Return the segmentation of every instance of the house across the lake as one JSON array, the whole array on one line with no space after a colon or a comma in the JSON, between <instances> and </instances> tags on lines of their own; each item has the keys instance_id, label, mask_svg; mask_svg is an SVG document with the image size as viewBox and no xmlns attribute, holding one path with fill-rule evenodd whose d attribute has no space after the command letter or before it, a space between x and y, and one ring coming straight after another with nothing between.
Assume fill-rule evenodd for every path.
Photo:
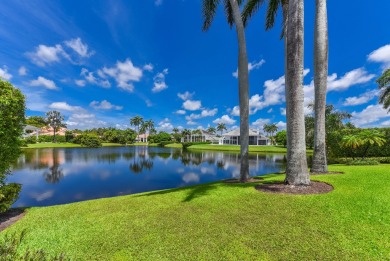
<instances>
[{"instance_id":1,"label":"house across the lake","mask_svg":"<svg viewBox=\"0 0 390 261\"><path fill-rule=\"evenodd\" d=\"M240 129L238 128L223 134L222 137L224 138L220 139L220 140L219 144L232 145L239 145L240 143ZM272 140L267 137L263 136L257 131L250 129L249 130L249 145L271 145L271 141Z\"/></svg>"},{"instance_id":2,"label":"house across the lake","mask_svg":"<svg viewBox=\"0 0 390 261\"><path fill-rule=\"evenodd\" d=\"M216 136L216 135L201 129L199 134L195 134L187 135L186 136L182 138L182 142L210 142L214 144L219 144L221 138Z\"/></svg>"},{"instance_id":3,"label":"house across the lake","mask_svg":"<svg viewBox=\"0 0 390 261\"><path fill-rule=\"evenodd\" d=\"M139 134L136 139L136 142L148 142L148 140L149 134Z\"/></svg>"}]
</instances>

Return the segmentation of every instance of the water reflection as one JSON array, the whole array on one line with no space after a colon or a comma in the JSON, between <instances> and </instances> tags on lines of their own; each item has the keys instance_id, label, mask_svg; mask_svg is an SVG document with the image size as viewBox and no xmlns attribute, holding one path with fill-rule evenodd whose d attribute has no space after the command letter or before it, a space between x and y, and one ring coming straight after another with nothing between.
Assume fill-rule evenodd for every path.
<instances>
[{"instance_id":1,"label":"water reflection","mask_svg":"<svg viewBox=\"0 0 390 261\"><path fill-rule=\"evenodd\" d=\"M27 149L14 166L14 175L9 177L9 181L24 184L19 200L13 206L39 206L59 204L104 197L135 193L160 189L179 187L229 178L239 177L240 162L239 153L182 151L179 149L175 149L147 147L108 147L96 149L83 148L51 149ZM273 172L278 172L285 169L285 154L249 154L250 175L261 175Z\"/></svg>"}]
</instances>

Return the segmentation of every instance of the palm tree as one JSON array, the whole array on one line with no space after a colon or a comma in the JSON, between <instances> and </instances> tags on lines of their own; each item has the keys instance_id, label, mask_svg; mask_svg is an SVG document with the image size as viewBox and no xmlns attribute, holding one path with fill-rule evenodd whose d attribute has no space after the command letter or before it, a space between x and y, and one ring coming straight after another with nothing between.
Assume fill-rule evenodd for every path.
<instances>
[{"instance_id":1,"label":"palm tree","mask_svg":"<svg viewBox=\"0 0 390 261\"><path fill-rule=\"evenodd\" d=\"M207 133L208 132L212 134L215 134L216 130L216 128L211 126L207 129Z\"/></svg>"},{"instance_id":2,"label":"palm tree","mask_svg":"<svg viewBox=\"0 0 390 261\"><path fill-rule=\"evenodd\" d=\"M286 179L286 184L295 185L310 185L310 178L308 170L306 155L305 133L304 116L304 104L303 81L303 62L304 40L304 12L303 14L304 4L303 0L289 0L288 9L288 18L286 39L287 41L286 90L286 99L287 119L287 144L288 151L287 156Z\"/></svg>"},{"instance_id":3,"label":"palm tree","mask_svg":"<svg viewBox=\"0 0 390 261\"><path fill-rule=\"evenodd\" d=\"M351 135L346 135L342 138L341 142L341 146L346 148L350 148L351 149L351 153L353 160L355 159L354 154L354 150L361 146L362 145L362 141L358 135L350 134Z\"/></svg>"},{"instance_id":4,"label":"palm tree","mask_svg":"<svg viewBox=\"0 0 390 261\"><path fill-rule=\"evenodd\" d=\"M248 64L244 26L239 6L242 2L242 0L223 0L223 2L228 23L231 28L235 25L238 42L238 70L239 92L240 120L240 134L241 138L240 145L241 166L240 167L240 181L243 182L247 181L249 174L249 162L248 158L249 138L249 89ZM217 7L221 0L203 0L203 14L204 18L203 29L205 31L210 27L216 13Z\"/></svg>"},{"instance_id":5,"label":"palm tree","mask_svg":"<svg viewBox=\"0 0 390 261\"><path fill-rule=\"evenodd\" d=\"M130 124L131 126L135 126L136 128L137 139L138 139L139 131L139 127L143 122L143 118L137 115L137 116L134 117L130 119Z\"/></svg>"},{"instance_id":6,"label":"palm tree","mask_svg":"<svg viewBox=\"0 0 390 261\"><path fill-rule=\"evenodd\" d=\"M304 4L303 0L270 0L267 11L266 26L266 30L273 27L278 9L282 6L283 20L283 25L282 36L284 36L285 46L285 84L286 106L287 130L287 163L285 184L294 185L310 185L310 178L307 166L305 138L304 111L304 95L302 86L303 82L304 25L303 14ZM264 2L264 0L249 0L243 11L243 20L246 22L259 8Z\"/></svg>"},{"instance_id":7,"label":"palm tree","mask_svg":"<svg viewBox=\"0 0 390 261\"><path fill-rule=\"evenodd\" d=\"M327 77L328 73L328 33L327 10L327 0L316 0L315 36L314 43L314 75L315 97L315 102L314 106L315 116L314 141L314 152L312 162L311 172L320 173L324 173L328 172L326 152L326 129L325 127L326 121L325 117L326 107Z\"/></svg>"},{"instance_id":8,"label":"palm tree","mask_svg":"<svg viewBox=\"0 0 390 261\"><path fill-rule=\"evenodd\" d=\"M377 130L372 130L366 129L368 130L364 130L358 134L358 137L361 139L362 145L365 145L364 151L363 152L362 159L364 159L371 145L376 145L380 147L384 145L386 141L382 133Z\"/></svg>"},{"instance_id":9,"label":"palm tree","mask_svg":"<svg viewBox=\"0 0 390 261\"><path fill-rule=\"evenodd\" d=\"M190 131L192 130L187 129L183 129L182 134L183 138L188 141L188 136L190 136L192 132Z\"/></svg>"},{"instance_id":10,"label":"palm tree","mask_svg":"<svg viewBox=\"0 0 390 261\"><path fill-rule=\"evenodd\" d=\"M268 138L270 131L270 125L268 124L264 124L263 129L264 133L265 132Z\"/></svg>"},{"instance_id":11,"label":"palm tree","mask_svg":"<svg viewBox=\"0 0 390 261\"><path fill-rule=\"evenodd\" d=\"M379 100L379 103L382 104L385 109L388 109L388 112L390 112L390 68L384 72L380 78L378 78L376 82L378 83L380 89L382 89Z\"/></svg>"},{"instance_id":12,"label":"palm tree","mask_svg":"<svg viewBox=\"0 0 390 261\"><path fill-rule=\"evenodd\" d=\"M225 124L223 123L218 123L216 130L221 132L221 136L222 136L222 132L225 130L227 130L227 128Z\"/></svg>"},{"instance_id":13,"label":"palm tree","mask_svg":"<svg viewBox=\"0 0 390 261\"><path fill-rule=\"evenodd\" d=\"M175 126L172 130L174 134L177 134L179 131L180 130L176 127Z\"/></svg>"}]
</instances>

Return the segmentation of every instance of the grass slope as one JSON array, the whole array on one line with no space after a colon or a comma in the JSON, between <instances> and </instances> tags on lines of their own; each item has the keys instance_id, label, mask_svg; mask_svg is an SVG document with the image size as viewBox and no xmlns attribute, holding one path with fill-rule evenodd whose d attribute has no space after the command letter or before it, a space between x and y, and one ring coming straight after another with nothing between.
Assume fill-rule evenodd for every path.
<instances>
[{"instance_id":1,"label":"grass slope","mask_svg":"<svg viewBox=\"0 0 390 261\"><path fill-rule=\"evenodd\" d=\"M213 183L191 187L89 201L59 206L40 208L31 208L23 219L0 234L18 232L29 229L23 247L32 249L43 248L52 254L64 252L71 258L77 260L314 260L374 260L390 258L390 170L389 165L367 166L331 166L330 170L344 171L345 175L330 175L314 176L313 180L326 181L334 186L335 190L330 193L321 195L281 195L267 194L256 191L253 184L235 184ZM282 180L284 175L268 175L264 182L275 180Z\"/></svg>"},{"instance_id":2,"label":"grass slope","mask_svg":"<svg viewBox=\"0 0 390 261\"><path fill-rule=\"evenodd\" d=\"M46 143L40 143L32 144L28 144L28 147L22 147L23 149L36 148L77 148L81 147L81 145L72 143L56 143L48 142ZM124 146L124 145L116 143L102 143L102 146L105 147L120 146Z\"/></svg>"}]
</instances>

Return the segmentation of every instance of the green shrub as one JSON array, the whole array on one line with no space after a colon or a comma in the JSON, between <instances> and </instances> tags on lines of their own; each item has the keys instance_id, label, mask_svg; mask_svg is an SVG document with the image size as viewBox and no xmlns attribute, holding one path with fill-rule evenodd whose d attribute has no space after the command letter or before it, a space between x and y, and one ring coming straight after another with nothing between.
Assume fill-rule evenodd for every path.
<instances>
[{"instance_id":1,"label":"green shrub","mask_svg":"<svg viewBox=\"0 0 390 261\"><path fill-rule=\"evenodd\" d=\"M27 144L35 144L37 143L37 139L36 136L28 136L30 137L26 137L25 140Z\"/></svg>"},{"instance_id":2,"label":"green shrub","mask_svg":"<svg viewBox=\"0 0 390 261\"><path fill-rule=\"evenodd\" d=\"M2 213L8 210L14 202L18 199L19 193L21 189L21 185L16 183L4 184L2 185L0 182L0 213Z\"/></svg>"},{"instance_id":3,"label":"green shrub","mask_svg":"<svg viewBox=\"0 0 390 261\"><path fill-rule=\"evenodd\" d=\"M23 230L20 235L12 234L7 234L4 238L0 240L0 260L9 261L19 260L30 261L61 261L70 260L62 253L59 255L53 256L49 256L43 249L33 251L31 250L27 250L23 253L19 253L18 249L24 239L26 234L26 230Z\"/></svg>"},{"instance_id":4,"label":"green shrub","mask_svg":"<svg viewBox=\"0 0 390 261\"><path fill-rule=\"evenodd\" d=\"M28 145L26 140L24 139L20 139L19 142L20 146L23 147L27 147Z\"/></svg>"},{"instance_id":5,"label":"green shrub","mask_svg":"<svg viewBox=\"0 0 390 261\"><path fill-rule=\"evenodd\" d=\"M174 142L172 141L163 141L159 143L158 144L159 147L164 147L169 144L172 144Z\"/></svg>"},{"instance_id":6,"label":"green shrub","mask_svg":"<svg viewBox=\"0 0 390 261\"><path fill-rule=\"evenodd\" d=\"M48 135L39 135L38 137L38 141L39 143L46 142L53 142L54 138L54 136ZM56 135L56 142L62 143L66 142L66 138L67 137L63 136Z\"/></svg>"},{"instance_id":7,"label":"green shrub","mask_svg":"<svg viewBox=\"0 0 390 261\"><path fill-rule=\"evenodd\" d=\"M379 163L378 161L371 159L358 159L354 160L351 160L346 162L347 165L378 165Z\"/></svg>"},{"instance_id":8,"label":"green shrub","mask_svg":"<svg viewBox=\"0 0 390 261\"><path fill-rule=\"evenodd\" d=\"M101 141L98 136L91 134L83 134L85 135L81 135L77 136L77 141L80 141L80 143L79 143L81 146L86 147L97 148L102 146Z\"/></svg>"}]
</instances>

